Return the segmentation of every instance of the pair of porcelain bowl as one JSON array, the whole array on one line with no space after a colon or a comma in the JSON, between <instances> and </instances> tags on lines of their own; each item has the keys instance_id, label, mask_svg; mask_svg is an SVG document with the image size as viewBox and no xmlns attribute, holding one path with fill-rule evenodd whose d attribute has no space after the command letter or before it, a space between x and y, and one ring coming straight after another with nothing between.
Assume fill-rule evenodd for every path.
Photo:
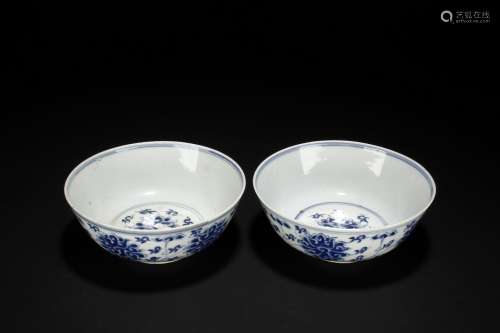
<instances>
[{"instance_id":1,"label":"pair of porcelain bowl","mask_svg":"<svg viewBox=\"0 0 500 333\"><path fill-rule=\"evenodd\" d=\"M347 141L320 141L291 146L272 155L262 162L255 172L253 179L254 189L274 230L287 244L304 253L329 262L345 263L363 261L391 251L407 238L435 197L436 187L431 175L419 164L407 157L387 149L367 144ZM94 155L76 167L67 178L64 189L66 198L82 226L101 247L113 254L139 262L156 264L173 262L199 252L211 244L221 235L233 216L246 184L244 173L236 162L222 153L203 146L178 142L145 142L118 147Z\"/></svg>"}]
</instances>

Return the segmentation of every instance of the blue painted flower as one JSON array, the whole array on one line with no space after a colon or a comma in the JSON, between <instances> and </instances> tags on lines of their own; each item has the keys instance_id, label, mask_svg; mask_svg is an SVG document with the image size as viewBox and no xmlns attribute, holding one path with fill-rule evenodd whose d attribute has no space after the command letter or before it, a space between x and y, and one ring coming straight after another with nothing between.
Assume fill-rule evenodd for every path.
<instances>
[{"instance_id":1,"label":"blue painted flower","mask_svg":"<svg viewBox=\"0 0 500 333\"><path fill-rule=\"evenodd\" d=\"M354 251L354 254L361 254L367 251L369 249L366 247L367 246L363 247Z\"/></svg>"},{"instance_id":2,"label":"blue painted flower","mask_svg":"<svg viewBox=\"0 0 500 333\"><path fill-rule=\"evenodd\" d=\"M351 218L337 218L328 214L324 214L316 213L310 216L315 219L319 226L323 226L335 228L354 229L365 227L368 223L368 217L361 215L357 216L358 222ZM334 211L332 214L336 213Z\"/></svg>"},{"instance_id":3,"label":"blue painted flower","mask_svg":"<svg viewBox=\"0 0 500 333\"><path fill-rule=\"evenodd\" d=\"M289 224L276 217L272 214L269 214L270 218L281 226L285 227L289 229L291 228Z\"/></svg>"},{"instance_id":4,"label":"blue painted flower","mask_svg":"<svg viewBox=\"0 0 500 333\"><path fill-rule=\"evenodd\" d=\"M392 230L394 231L390 231L379 234L377 234L373 236L372 237L373 240L379 240L379 239L383 240L388 237L394 236L397 232L398 231Z\"/></svg>"},{"instance_id":5,"label":"blue painted flower","mask_svg":"<svg viewBox=\"0 0 500 333\"><path fill-rule=\"evenodd\" d=\"M164 217L158 215L158 216L155 217L154 223L155 225L158 224L165 225L169 227L176 227L176 221L172 219L172 218L168 216Z\"/></svg>"},{"instance_id":6,"label":"blue painted flower","mask_svg":"<svg viewBox=\"0 0 500 333\"><path fill-rule=\"evenodd\" d=\"M135 240L143 244L147 242L148 240L149 242L149 237L147 236L144 236L140 237L134 237L137 239Z\"/></svg>"},{"instance_id":7,"label":"blue painted flower","mask_svg":"<svg viewBox=\"0 0 500 333\"><path fill-rule=\"evenodd\" d=\"M174 216L178 215L178 212L172 209L168 209L166 212L166 214Z\"/></svg>"},{"instance_id":8,"label":"blue painted flower","mask_svg":"<svg viewBox=\"0 0 500 333\"><path fill-rule=\"evenodd\" d=\"M146 209L140 210L139 213L143 215L150 214L152 214L156 212L157 211L148 208Z\"/></svg>"},{"instance_id":9,"label":"blue painted flower","mask_svg":"<svg viewBox=\"0 0 500 333\"><path fill-rule=\"evenodd\" d=\"M224 221L216 223L205 229L199 228L192 231L192 238L190 243L187 248L186 252L191 253L195 253L200 251L213 243L220 235L224 230L227 224L225 219Z\"/></svg>"},{"instance_id":10,"label":"blue painted flower","mask_svg":"<svg viewBox=\"0 0 500 333\"><path fill-rule=\"evenodd\" d=\"M160 246L156 246L155 248L147 250L152 254L155 254L160 252L161 251L161 247Z\"/></svg>"},{"instance_id":11,"label":"blue painted flower","mask_svg":"<svg viewBox=\"0 0 500 333\"><path fill-rule=\"evenodd\" d=\"M397 230L391 230L393 231L388 231L383 233L377 234L371 237L374 240L380 240L380 244L379 246L376 250L377 253L393 245L394 241L394 239L391 240L386 243L385 243L388 238L388 237L392 237L397 234Z\"/></svg>"},{"instance_id":12,"label":"blue painted flower","mask_svg":"<svg viewBox=\"0 0 500 333\"><path fill-rule=\"evenodd\" d=\"M168 248L168 253L172 253L176 252L182 248L182 247L183 246L179 245L174 246L176 247Z\"/></svg>"},{"instance_id":13,"label":"blue painted flower","mask_svg":"<svg viewBox=\"0 0 500 333\"><path fill-rule=\"evenodd\" d=\"M394 244L395 240L393 239L391 240L387 243L383 244L382 249L385 249L390 247Z\"/></svg>"},{"instance_id":14,"label":"blue painted flower","mask_svg":"<svg viewBox=\"0 0 500 333\"><path fill-rule=\"evenodd\" d=\"M418 221L417 220L413 220L413 221L406 225L404 231L403 237L400 240L400 242L408 238L412 232L414 230L416 226Z\"/></svg>"},{"instance_id":15,"label":"blue painted flower","mask_svg":"<svg viewBox=\"0 0 500 333\"><path fill-rule=\"evenodd\" d=\"M99 232L100 230L98 226L92 223L90 223L88 222L89 229L93 230L95 232Z\"/></svg>"},{"instance_id":16,"label":"blue painted flower","mask_svg":"<svg viewBox=\"0 0 500 333\"><path fill-rule=\"evenodd\" d=\"M334 218L328 216L326 217L320 218L318 224L322 226L335 227L340 227L340 224L336 223ZM315 216L319 214L316 214L312 216Z\"/></svg>"},{"instance_id":17,"label":"blue painted flower","mask_svg":"<svg viewBox=\"0 0 500 333\"><path fill-rule=\"evenodd\" d=\"M157 242L165 242L165 241L169 242L175 240L183 239L184 238L184 234L179 234L172 236L168 236L164 238L158 237L157 236L154 240Z\"/></svg>"},{"instance_id":18,"label":"blue painted flower","mask_svg":"<svg viewBox=\"0 0 500 333\"><path fill-rule=\"evenodd\" d=\"M193 222L190 217L188 217L184 219L183 224L184 225L189 225L193 224Z\"/></svg>"},{"instance_id":19,"label":"blue painted flower","mask_svg":"<svg viewBox=\"0 0 500 333\"><path fill-rule=\"evenodd\" d=\"M138 260L144 258L144 255L141 251L137 244L133 243L129 244L129 240L113 235L108 235L104 234L99 236L98 240L101 246L108 251L116 255L133 260Z\"/></svg>"},{"instance_id":20,"label":"blue painted flower","mask_svg":"<svg viewBox=\"0 0 500 333\"><path fill-rule=\"evenodd\" d=\"M165 258L153 256L154 257L150 257L144 261L150 262L154 262L157 263L162 262L162 263L175 261L181 258L177 257L179 256L169 258Z\"/></svg>"},{"instance_id":21,"label":"blue painted flower","mask_svg":"<svg viewBox=\"0 0 500 333\"><path fill-rule=\"evenodd\" d=\"M357 217L360 222L368 222L368 217L362 214L358 216Z\"/></svg>"},{"instance_id":22,"label":"blue painted flower","mask_svg":"<svg viewBox=\"0 0 500 333\"><path fill-rule=\"evenodd\" d=\"M337 241L335 237L330 237L324 234L320 233L312 235L308 234L303 238L299 240L302 248L309 254L317 257L324 260L333 261L342 261L344 257L348 255L346 252L349 248L346 247L344 242L340 241Z\"/></svg>"},{"instance_id":23,"label":"blue painted flower","mask_svg":"<svg viewBox=\"0 0 500 333\"><path fill-rule=\"evenodd\" d=\"M356 222L352 219L347 219L343 222L345 223L341 226L347 229L354 229L358 228L360 224Z\"/></svg>"},{"instance_id":24,"label":"blue painted flower","mask_svg":"<svg viewBox=\"0 0 500 333\"><path fill-rule=\"evenodd\" d=\"M144 230L156 230L157 228L153 226L147 225L141 222L139 222L135 224L135 228L137 229Z\"/></svg>"},{"instance_id":25,"label":"blue painted flower","mask_svg":"<svg viewBox=\"0 0 500 333\"><path fill-rule=\"evenodd\" d=\"M296 224L295 227L296 231L300 234L305 233L307 232L305 228L297 226Z\"/></svg>"},{"instance_id":26,"label":"blue painted flower","mask_svg":"<svg viewBox=\"0 0 500 333\"><path fill-rule=\"evenodd\" d=\"M360 235L356 236L351 236L350 238L351 242L357 242L359 243L366 238L366 235Z\"/></svg>"},{"instance_id":27,"label":"blue painted flower","mask_svg":"<svg viewBox=\"0 0 500 333\"><path fill-rule=\"evenodd\" d=\"M122 223L127 224L131 221L133 217L129 215L130 216L127 216L122 219Z\"/></svg>"}]
</instances>

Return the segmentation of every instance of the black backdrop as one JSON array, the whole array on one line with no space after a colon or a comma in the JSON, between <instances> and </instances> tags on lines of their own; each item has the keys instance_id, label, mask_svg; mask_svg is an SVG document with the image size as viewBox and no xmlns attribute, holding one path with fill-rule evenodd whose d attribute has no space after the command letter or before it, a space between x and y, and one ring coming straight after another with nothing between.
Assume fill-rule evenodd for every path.
<instances>
[{"instance_id":1,"label":"black backdrop","mask_svg":"<svg viewBox=\"0 0 500 333\"><path fill-rule=\"evenodd\" d=\"M7 307L5 322L21 332L55 330L79 332L106 331L252 332L258 330L303 332L307 330L413 332L439 327L453 332L485 330L494 317L493 301L498 298L497 202L498 198L497 123L487 111L498 109L496 94L495 12L490 8L463 6L450 9L490 9L491 24L447 25L439 20L440 12L448 7L408 4L402 6L346 4L325 6L288 3L274 6L257 2L163 4L123 3L111 4L89 1L82 3L56 2L33 4L23 10L13 29L16 42L14 103L3 117L4 192L8 201L4 209L2 238L5 278L3 300ZM369 262L342 266L323 263L300 254L278 239L263 216L250 185L232 222L219 241L203 253L174 264L155 267L121 261L99 249L79 227L64 200L62 188L66 176L76 164L94 153L114 146L148 140L188 141L212 147L230 155L242 166L249 182L257 165L268 155L291 144L324 139L343 139L374 143L403 153L422 163L435 176L438 198L409 240L394 252Z\"/></svg>"}]
</instances>

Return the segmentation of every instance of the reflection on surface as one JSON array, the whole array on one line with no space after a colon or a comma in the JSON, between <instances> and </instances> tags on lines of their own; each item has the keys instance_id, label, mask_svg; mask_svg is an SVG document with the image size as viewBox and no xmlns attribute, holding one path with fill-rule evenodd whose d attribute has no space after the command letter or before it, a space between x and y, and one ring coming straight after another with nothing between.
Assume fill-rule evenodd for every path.
<instances>
[{"instance_id":1,"label":"reflection on surface","mask_svg":"<svg viewBox=\"0 0 500 333\"><path fill-rule=\"evenodd\" d=\"M383 167L386 156L386 153L380 151L376 151L368 149L365 149L365 151L369 152L374 155L374 156L373 160L371 160L365 161L365 163L368 167L375 175L375 176L380 177Z\"/></svg>"},{"instance_id":2,"label":"reflection on surface","mask_svg":"<svg viewBox=\"0 0 500 333\"><path fill-rule=\"evenodd\" d=\"M148 190L150 191L146 191L141 194L144 196L153 196L157 194L159 192L155 190Z\"/></svg>"},{"instance_id":3,"label":"reflection on surface","mask_svg":"<svg viewBox=\"0 0 500 333\"><path fill-rule=\"evenodd\" d=\"M323 149L324 148L317 146L319 147L306 147L300 148L299 152L300 154L301 163L304 175L308 175L310 172L315 166L317 164L324 159L320 156Z\"/></svg>"},{"instance_id":4,"label":"reflection on surface","mask_svg":"<svg viewBox=\"0 0 500 333\"><path fill-rule=\"evenodd\" d=\"M184 167L191 172L196 172L198 163L199 150L197 149L179 149L179 151L181 155L179 159L179 160Z\"/></svg>"}]
</instances>

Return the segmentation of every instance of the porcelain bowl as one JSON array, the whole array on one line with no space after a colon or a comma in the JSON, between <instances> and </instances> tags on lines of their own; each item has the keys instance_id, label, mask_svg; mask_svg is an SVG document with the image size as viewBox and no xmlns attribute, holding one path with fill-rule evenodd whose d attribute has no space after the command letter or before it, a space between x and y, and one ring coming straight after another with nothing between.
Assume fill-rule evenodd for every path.
<instances>
[{"instance_id":1,"label":"porcelain bowl","mask_svg":"<svg viewBox=\"0 0 500 333\"><path fill-rule=\"evenodd\" d=\"M253 183L257 195L273 228L283 240L294 248L306 254L329 262L348 263L366 260L382 255L394 249L408 237L435 197L436 187L431 175L418 163L407 157L391 150L369 144L347 141L321 141L297 145L277 152L262 162L254 174Z\"/></svg>"},{"instance_id":2,"label":"porcelain bowl","mask_svg":"<svg viewBox=\"0 0 500 333\"><path fill-rule=\"evenodd\" d=\"M71 172L66 181L64 190L66 199L80 223L94 241L110 253L132 260L144 263L167 263L182 259L203 250L217 239L227 226L245 189L245 176L239 165L227 156L215 150L194 144L164 141L137 143L115 148L96 154L80 164Z\"/></svg>"}]
</instances>

